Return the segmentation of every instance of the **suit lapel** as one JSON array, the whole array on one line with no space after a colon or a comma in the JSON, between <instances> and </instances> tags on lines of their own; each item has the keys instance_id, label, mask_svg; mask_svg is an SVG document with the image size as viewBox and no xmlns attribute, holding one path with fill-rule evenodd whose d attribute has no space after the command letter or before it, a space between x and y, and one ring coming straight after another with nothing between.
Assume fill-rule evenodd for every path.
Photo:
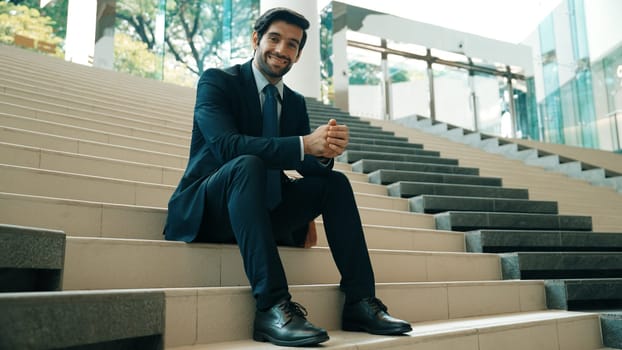
<instances>
[{"instance_id":1,"label":"suit lapel","mask_svg":"<svg viewBox=\"0 0 622 350\"><path fill-rule=\"evenodd\" d=\"M245 98L249 115L245 117L248 118L247 122L251 125L255 135L261 135L263 122L262 121L262 115L260 102L258 93L257 92L257 86L251 69L252 60L249 60L241 66L242 87L242 94Z\"/></svg>"}]
</instances>

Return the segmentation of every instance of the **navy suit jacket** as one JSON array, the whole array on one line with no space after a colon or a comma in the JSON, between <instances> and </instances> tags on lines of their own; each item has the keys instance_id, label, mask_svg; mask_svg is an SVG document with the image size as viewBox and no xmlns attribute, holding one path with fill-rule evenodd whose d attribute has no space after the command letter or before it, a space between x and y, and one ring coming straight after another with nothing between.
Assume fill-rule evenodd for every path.
<instances>
[{"instance_id":1,"label":"navy suit jacket","mask_svg":"<svg viewBox=\"0 0 622 350\"><path fill-rule=\"evenodd\" d=\"M303 175L319 175L328 173L332 167L332 160L328 166L320 164L316 157L306 155L301 162L299 137L310 133L309 119L303 96L284 86L280 120L280 137L268 138L262 136L262 115L256 83L252 72L252 60L241 65L237 65L224 69L209 69L203 73L198 83L189 158L186 170L168 204L168 214L165 230L166 239L190 242L196 238L201 228L205 209L205 203L209 200L203 187L207 179L222 166L231 160L243 155L254 155L262 159L268 168L287 170L296 170Z\"/></svg>"}]
</instances>

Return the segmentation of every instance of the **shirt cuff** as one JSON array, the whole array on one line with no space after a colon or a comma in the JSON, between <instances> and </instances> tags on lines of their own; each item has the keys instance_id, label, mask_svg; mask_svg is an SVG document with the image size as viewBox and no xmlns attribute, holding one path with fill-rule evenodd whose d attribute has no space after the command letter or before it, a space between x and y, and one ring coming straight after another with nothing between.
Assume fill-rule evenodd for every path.
<instances>
[{"instance_id":1,"label":"shirt cuff","mask_svg":"<svg viewBox=\"0 0 622 350\"><path fill-rule=\"evenodd\" d=\"M300 144L300 161L304 161L304 145L303 136L299 136Z\"/></svg>"}]
</instances>

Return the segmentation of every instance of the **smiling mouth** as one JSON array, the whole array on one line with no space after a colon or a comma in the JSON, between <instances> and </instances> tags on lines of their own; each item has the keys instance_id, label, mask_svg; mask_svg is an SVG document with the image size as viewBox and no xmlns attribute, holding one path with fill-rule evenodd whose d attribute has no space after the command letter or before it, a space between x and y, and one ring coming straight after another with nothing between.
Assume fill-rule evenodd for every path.
<instances>
[{"instance_id":1,"label":"smiling mouth","mask_svg":"<svg viewBox=\"0 0 622 350\"><path fill-rule=\"evenodd\" d=\"M288 65L290 60L282 58L278 56L271 54L269 54L268 57L274 61L283 65Z\"/></svg>"}]
</instances>

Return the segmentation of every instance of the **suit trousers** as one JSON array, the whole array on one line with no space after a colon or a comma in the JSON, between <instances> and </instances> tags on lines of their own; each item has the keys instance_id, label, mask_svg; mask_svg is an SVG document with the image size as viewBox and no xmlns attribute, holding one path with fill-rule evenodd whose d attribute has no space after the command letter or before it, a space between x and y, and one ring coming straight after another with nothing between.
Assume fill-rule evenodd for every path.
<instances>
[{"instance_id":1,"label":"suit trousers","mask_svg":"<svg viewBox=\"0 0 622 350\"><path fill-rule=\"evenodd\" d=\"M217 243L237 243L243 259L244 266L258 309L263 310L271 307L283 299L291 299L283 266L276 245L302 245L309 222L322 214L327 238L333 258L341 275L340 288L345 293L347 302L375 296L375 281L360 218L351 186L346 176L332 170L327 174L310 176L283 182L281 203L271 211L267 209L265 202L266 170L264 161L256 156L246 155L232 159L206 180L202 187L207 193L206 210L199 235L195 241Z\"/></svg>"}]
</instances>

